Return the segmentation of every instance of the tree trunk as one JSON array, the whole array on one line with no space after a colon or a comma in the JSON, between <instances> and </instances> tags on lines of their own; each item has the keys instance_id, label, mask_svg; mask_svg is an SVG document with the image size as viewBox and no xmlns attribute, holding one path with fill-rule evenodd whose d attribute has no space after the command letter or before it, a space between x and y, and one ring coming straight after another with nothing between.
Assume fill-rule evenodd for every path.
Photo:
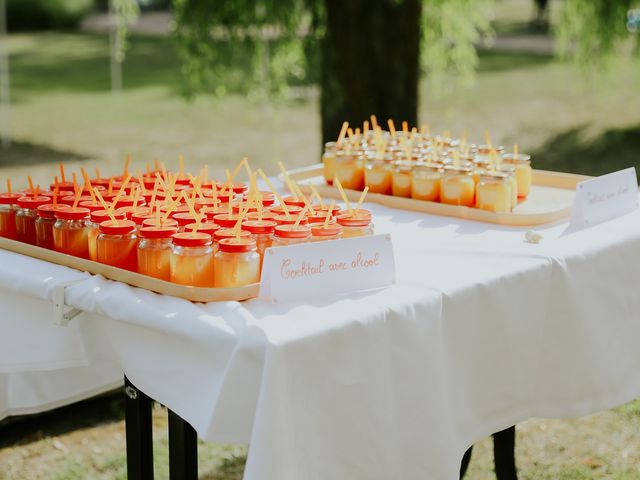
<instances>
[{"instance_id":1,"label":"tree trunk","mask_svg":"<svg viewBox=\"0 0 640 480\"><path fill-rule=\"evenodd\" d=\"M338 135L342 122L346 120L352 125L359 126L372 114L376 115L381 126L391 117L400 129L401 122L406 120L412 126L417 124L418 87L421 28L422 0L326 0L326 32L322 47L321 109L323 142L335 140Z\"/></svg>"}]
</instances>

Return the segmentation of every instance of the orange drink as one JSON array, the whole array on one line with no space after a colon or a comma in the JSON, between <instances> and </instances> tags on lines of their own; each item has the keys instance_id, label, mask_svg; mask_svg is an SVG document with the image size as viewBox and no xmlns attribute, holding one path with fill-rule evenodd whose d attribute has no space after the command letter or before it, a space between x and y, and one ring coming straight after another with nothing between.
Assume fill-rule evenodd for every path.
<instances>
[{"instance_id":1,"label":"orange drink","mask_svg":"<svg viewBox=\"0 0 640 480\"><path fill-rule=\"evenodd\" d=\"M516 177L516 169L514 166L506 164L502 164L496 167L496 171L507 174L508 178L508 182L510 186L511 190L511 209L515 208L518 203L518 185Z\"/></svg>"},{"instance_id":2,"label":"orange drink","mask_svg":"<svg viewBox=\"0 0 640 480\"><path fill-rule=\"evenodd\" d=\"M69 208L65 205L59 205L55 206L52 204L41 205L37 210L39 216L36 220L36 245L43 248L54 249L53 227L56 222L55 214L58 209Z\"/></svg>"},{"instance_id":3,"label":"orange drink","mask_svg":"<svg viewBox=\"0 0 640 480\"><path fill-rule=\"evenodd\" d=\"M340 182L344 189L358 190L360 191L364 189L364 167L365 157L344 152L340 152L336 157L335 162L335 176Z\"/></svg>"},{"instance_id":4,"label":"orange drink","mask_svg":"<svg viewBox=\"0 0 640 480\"><path fill-rule=\"evenodd\" d=\"M508 175L504 173L494 172L484 172L480 177L476 192L476 207L481 209L499 213L507 213L511 211L512 199L512 189L510 184Z\"/></svg>"},{"instance_id":5,"label":"orange drink","mask_svg":"<svg viewBox=\"0 0 640 480\"><path fill-rule=\"evenodd\" d=\"M92 210L90 214L89 220L86 221L88 250L89 254L89 259L93 261L98 261L97 248L97 239L99 235L99 224L104 221L109 220L110 218L106 210ZM115 219L124 220L125 219L124 214L115 212L114 215Z\"/></svg>"},{"instance_id":6,"label":"orange drink","mask_svg":"<svg viewBox=\"0 0 640 480\"><path fill-rule=\"evenodd\" d=\"M413 162L402 160L397 160L394 164L394 169L392 177L392 195L401 197L410 198L411 196L411 181L413 165Z\"/></svg>"},{"instance_id":7,"label":"orange drink","mask_svg":"<svg viewBox=\"0 0 640 480\"><path fill-rule=\"evenodd\" d=\"M518 197L523 198L528 196L532 182L532 174L531 159L530 155L524 154L504 154L502 157L503 161L507 164L515 167L515 173L518 189Z\"/></svg>"},{"instance_id":8,"label":"orange drink","mask_svg":"<svg viewBox=\"0 0 640 480\"><path fill-rule=\"evenodd\" d=\"M324 152L322 157L323 169L323 173L325 180L327 184L332 185L335 174L335 164L337 148L337 142L326 142L325 145Z\"/></svg>"},{"instance_id":9,"label":"orange drink","mask_svg":"<svg viewBox=\"0 0 640 480\"><path fill-rule=\"evenodd\" d=\"M342 238L343 232L343 227L337 223L333 222L334 223L329 223L325 228L324 224L316 224L311 226L311 235L312 233L311 242L330 240L334 240Z\"/></svg>"},{"instance_id":10,"label":"orange drink","mask_svg":"<svg viewBox=\"0 0 640 480\"><path fill-rule=\"evenodd\" d=\"M138 273L146 275L166 281L170 281L170 262L172 246L172 237L177 231L177 227L146 227L139 230L140 241L138 245L137 257Z\"/></svg>"},{"instance_id":11,"label":"orange drink","mask_svg":"<svg viewBox=\"0 0 640 480\"><path fill-rule=\"evenodd\" d=\"M214 258L215 270L215 277L214 286L220 288L234 288L260 282L260 256L257 252L256 242L251 238L231 238L220 240L219 249Z\"/></svg>"},{"instance_id":12,"label":"orange drink","mask_svg":"<svg viewBox=\"0 0 640 480\"><path fill-rule=\"evenodd\" d=\"M19 208L15 215L16 239L25 243L36 245L37 241L37 237L35 224L37 217L37 207L51 203L51 198L43 196L24 196L17 199L17 204Z\"/></svg>"},{"instance_id":13,"label":"orange drink","mask_svg":"<svg viewBox=\"0 0 640 480\"><path fill-rule=\"evenodd\" d=\"M381 158L373 158L368 161L365 170L365 183L369 188L369 193L377 193L389 195L392 193L393 165L390 158L383 159Z\"/></svg>"},{"instance_id":14,"label":"orange drink","mask_svg":"<svg viewBox=\"0 0 640 480\"><path fill-rule=\"evenodd\" d=\"M214 287L214 265L213 258L212 239L210 235L198 232L193 233L187 232L174 234L173 239L172 252L170 258L170 281L182 285L201 287Z\"/></svg>"},{"instance_id":15,"label":"orange drink","mask_svg":"<svg viewBox=\"0 0 640 480\"><path fill-rule=\"evenodd\" d=\"M135 234L136 227L134 222L129 220L116 220L116 222L108 220L100 223L99 228L99 234L96 242L97 250L97 258L98 262L127 270L137 272L137 248L138 240Z\"/></svg>"},{"instance_id":16,"label":"orange drink","mask_svg":"<svg viewBox=\"0 0 640 480\"><path fill-rule=\"evenodd\" d=\"M440 193L441 175L439 165L434 163L420 163L415 166L412 174L411 185L411 198L420 200L436 202L440 201Z\"/></svg>"},{"instance_id":17,"label":"orange drink","mask_svg":"<svg viewBox=\"0 0 640 480\"><path fill-rule=\"evenodd\" d=\"M441 180L440 202L447 204L472 207L474 205L475 189L475 185L472 168L467 166L461 166L449 165L444 168L444 174Z\"/></svg>"},{"instance_id":18,"label":"orange drink","mask_svg":"<svg viewBox=\"0 0 640 480\"><path fill-rule=\"evenodd\" d=\"M258 254L260 255L262 266L262 260L266 249L272 246L273 242L273 236L275 228L278 224L276 222L267 220L245 220L242 224L242 229L250 233L255 241Z\"/></svg>"},{"instance_id":19,"label":"orange drink","mask_svg":"<svg viewBox=\"0 0 640 480\"><path fill-rule=\"evenodd\" d=\"M308 242L311 238L311 229L308 225L300 224L296 227L294 224L280 224L274 228L274 239L272 244L274 247L279 246L285 246L304 243Z\"/></svg>"},{"instance_id":20,"label":"orange drink","mask_svg":"<svg viewBox=\"0 0 640 480\"><path fill-rule=\"evenodd\" d=\"M89 259L88 240L88 236L87 229L85 220L89 218L90 210L82 207L67 207L69 208L60 209L55 212L56 222L53 227L54 249L59 252L82 258Z\"/></svg>"},{"instance_id":21,"label":"orange drink","mask_svg":"<svg viewBox=\"0 0 640 480\"><path fill-rule=\"evenodd\" d=\"M342 238L349 238L365 236L369 236L374 234L374 227L372 223L371 211L361 209L352 213L343 213L337 217L337 223L344 228L343 229Z\"/></svg>"},{"instance_id":22,"label":"orange drink","mask_svg":"<svg viewBox=\"0 0 640 480\"><path fill-rule=\"evenodd\" d=\"M16 226L15 219L18 209L17 200L23 195L18 193L2 193L0 196L0 237L3 237L15 240L16 238Z\"/></svg>"}]
</instances>

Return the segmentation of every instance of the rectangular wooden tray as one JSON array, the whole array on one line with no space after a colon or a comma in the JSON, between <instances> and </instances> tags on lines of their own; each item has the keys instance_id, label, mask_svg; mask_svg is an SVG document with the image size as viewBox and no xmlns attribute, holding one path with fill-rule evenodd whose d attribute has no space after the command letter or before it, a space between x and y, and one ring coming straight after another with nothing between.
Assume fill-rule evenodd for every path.
<instances>
[{"instance_id":1,"label":"rectangular wooden tray","mask_svg":"<svg viewBox=\"0 0 640 480\"><path fill-rule=\"evenodd\" d=\"M538 170L534 170L530 195L518 204L511 213L496 213L474 208L379 194L369 193L365 201L380 204L394 208L496 224L514 226L532 226L544 224L564 219L570 215L577 184L592 177L582 175ZM337 188L327 185L322 174L322 165L318 164L311 167L290 171L290 176L298 182L304 193L311 193L309 183L313 183L323 197L342 199ZM345 190L350 201L357 201L362 193L354 190Z\"/></svg>"},{"instance_id":2,"label":"rectangular wooden tray","mask_svg":"<svg viewBox=\"0 0 640 480\"><path fill-rule=\"evenodd\" d=\"M244 287L234 288L206 288L183 286L96 262L68 255L43 248L0 237L0 248L17 253L53 263L73 268L78 270L101 275L109 279L119 281L133 286L142 288L162 294L182 298L194 302L241 301L258 296L259 284L252 284Z\"/></svg>"}]
</instances>

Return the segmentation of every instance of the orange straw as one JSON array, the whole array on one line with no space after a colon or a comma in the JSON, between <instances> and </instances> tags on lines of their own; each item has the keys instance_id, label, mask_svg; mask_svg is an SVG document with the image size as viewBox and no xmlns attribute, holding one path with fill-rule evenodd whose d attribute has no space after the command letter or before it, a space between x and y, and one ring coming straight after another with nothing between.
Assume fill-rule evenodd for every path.
<instances>
[{"instance_id":1,"label":"orange straw","mask_svg":"<svg viewBox=\"0 0 640 480\"><path fill-rule=\"evenodd\" d=\"M7 186L7 191L10 195L12 192L11 179L9 178L8 177L6 182Z\"/></svg>"},{"instance_id":2,"label":"orange straw","mask_svg":"<svg viewBox=\"0 0 640 480\"><path fill-rule=\"evenodd\" d=\"M29 187L31 194L34 195L35 191L31 176L27 176Z\"/></svg>"},{"instance_id":3,"label":"orange straw","mask_svg":"<svg viewBox=\"0 0 640 480\"><path fill-rule=\"evenodd\" d=\"M66 181L66 179L64 170L64 166L61 162L59 165L60 175L61 173L61 179L62 183L65 183Z\"/></svg>"},{"instance_id":4,"label":"orange straw","mask_svg":"<svg viewBox=\"0 0 640 480\"><path fill-rule=\"evenodd\" d=\"M117 224L117 221L110 208L105 201L97 188L94 188L94 192L99 202L100 202L107 214L114 224Z\"/></svg>"}]
</instances>

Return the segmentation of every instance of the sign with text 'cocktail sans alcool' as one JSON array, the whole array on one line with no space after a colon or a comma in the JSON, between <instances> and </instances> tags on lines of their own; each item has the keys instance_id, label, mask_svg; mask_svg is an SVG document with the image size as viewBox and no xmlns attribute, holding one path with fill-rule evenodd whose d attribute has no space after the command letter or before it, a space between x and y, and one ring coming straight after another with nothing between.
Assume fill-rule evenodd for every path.
<instances>
[{"instance_id":1,"label":"sign with text 'cocktail sans alcool'","mask_svg":"<svg viewBox=\"0 0 640 480\"><path fill-rule=\"evenodd\" d=\"M395 283L395 266L392 243L390 235L375 235L373 236L352 238L270 248L265 251L261 282L260 297L275 302L293 301L385 287Z\"/></svg>"}]
</instances>

